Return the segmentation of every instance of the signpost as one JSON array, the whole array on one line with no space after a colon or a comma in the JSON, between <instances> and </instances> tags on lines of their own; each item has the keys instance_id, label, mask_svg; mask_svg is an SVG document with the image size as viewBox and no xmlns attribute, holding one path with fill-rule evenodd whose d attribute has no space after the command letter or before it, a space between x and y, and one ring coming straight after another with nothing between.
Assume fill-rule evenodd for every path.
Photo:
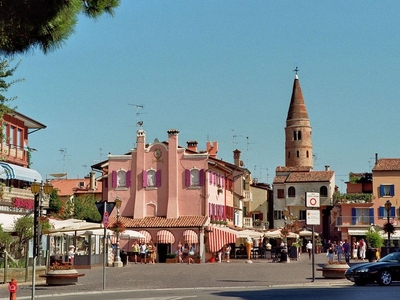
<instances>
[{"instance_id":1,"label":"signpost","mask_svg":"<svg viewBox=\"0 0 400 300\"><path fill-rule=\"evenodd\" d=\"M104 229L103 242L103 290L105 290L106 286L106 273L107 255L108 249L106 233L107 235L107 229L109 225L109 216L111 213L115 205L115 202L101 201L102 202L97 202L95 203L98 210L102 217L102 221Z\"/></svg>"},{"instance_id":2,"label":"signpost","mask_svg":"<svg viewBox=\"0 0 400 300\"><path fill-rule=\"evenodd\" d=\"M308 225L312 225L312 243L313 247L312 252L312 282L316 281L315 280L315 244L314 229L314 225L320 225L320 209L319 211L320 203L320 194L315 192L306 192L306 197L305 195L306 201L306 207L311 209L306 210L306 224ZM318 208L318 210L314 210L314 208Z\"/></svg>"}]
</instances>

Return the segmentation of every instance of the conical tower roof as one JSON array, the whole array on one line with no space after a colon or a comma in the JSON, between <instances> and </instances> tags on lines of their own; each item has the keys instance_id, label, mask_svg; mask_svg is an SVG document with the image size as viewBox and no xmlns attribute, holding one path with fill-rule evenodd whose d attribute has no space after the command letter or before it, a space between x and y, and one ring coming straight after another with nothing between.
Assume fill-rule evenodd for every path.
<instances>
[{"instance_id":1,"label":"conical tower roof","mask_svg":"<svg viewBox=\"0 0 400 300\"><path fill-rule=\"evenodd\" d=\"M308 120L309 123L309 119L306 107L301 89L298 77L296 73L293 86L292 95L288 112L286 122L287 126L290 126L295 124L299 121L305 122L304 121Z\"/></svg>"}]
</instances>

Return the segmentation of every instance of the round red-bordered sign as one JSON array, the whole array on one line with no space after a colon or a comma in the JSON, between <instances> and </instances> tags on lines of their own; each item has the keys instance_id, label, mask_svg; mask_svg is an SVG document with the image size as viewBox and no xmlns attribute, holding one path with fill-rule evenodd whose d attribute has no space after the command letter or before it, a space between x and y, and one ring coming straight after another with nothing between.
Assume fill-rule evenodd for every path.
<instances>
[{"instance_id":1,"label":"round red-bordered sign","mask_svg":"<svg viewBox=\"0 0 400 300\"><path fill-rule=\"evenodd\" d=\"M109 224L109 213L106 211L105 210L103 217L103 224L105 228L108 228Z\"/></svg>"},{"instance_id":2,"label":"round red-bordered sign","mask_svg":"<svg viewBox=\"0 0 400 300\"><path fill-rule=\"evenodd\" d=\"M311 204L309 205L315 206L317 204L317 200L314 198L310 198L309 203Z\"/></svg>"}]
</instances>

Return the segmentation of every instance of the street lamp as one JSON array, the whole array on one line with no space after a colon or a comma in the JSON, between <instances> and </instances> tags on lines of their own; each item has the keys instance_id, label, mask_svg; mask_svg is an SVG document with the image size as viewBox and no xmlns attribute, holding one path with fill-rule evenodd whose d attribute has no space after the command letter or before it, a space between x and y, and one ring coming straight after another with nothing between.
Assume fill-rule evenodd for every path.
<instances>
[{"instance_id":1,"label":"street lamp","mask_svg":"<svg viewBox=\"0 0 400 300\"><path fill-rule=\"evenodd\" d=\"M123 265L123 264L120 257L120 249L119 245L120 241L120 236L119 229L117 229L116 232L117 236L116 251L116 255L113 266L116 267L122 267ZM115 205L117 209L117 226L119 226L120 216L120 209L122 202L122 201L118 196L115 200Z\"/></svg>"},{"instance_id":2,"label":"street lamp","mask_svg":"<svg viewBox=\"0 0 400 300\"><path fill-rule=\"evenodd\" d=\"M385 204L385 209L387 213L387 222L388 226L390 222L390 213L392 205L393 204L389 201L391 200L387 200ZM390 233L388 230L388 253L390 253Z\"/></svg>"},{"instance_id":3,"label":"street lamp","mask_svg":"<svg viewBox=\"0 0 400 300\"><path fill-rule=\"evenodd\" d=\"M35 287L36 265L37 260L39 260L39 265L40 263L41 235L41 225L39 221L41 213L41 205L45 195L49 195L52 191L53 187L50 183L44 182L39 183L35 181L31 185L31 191L34 195L34 215L33 250L33 259L32 282L32 299L34 299Z\"/></svg>"}]
</instances>

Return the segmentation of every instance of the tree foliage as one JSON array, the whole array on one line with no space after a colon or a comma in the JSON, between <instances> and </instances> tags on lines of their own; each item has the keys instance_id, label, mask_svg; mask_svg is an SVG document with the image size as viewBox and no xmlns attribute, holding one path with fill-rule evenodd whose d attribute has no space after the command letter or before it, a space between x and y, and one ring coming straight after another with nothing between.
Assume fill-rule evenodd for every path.
<instances>
[{"instance_id":1,"label":"tree foliage","mask_svg":"<svg viewBox=\"0 0 400 300\"><path fill-rule=\"evenodd\" d=\"M7 80L8 78L13 76L18 67L19 67L20 61L13 67L9 66L12 60L8 60L0 57L0 118L2 118L5 113L10 112L11 109L17 109L15 108L10 108L10 102L16 99L16 96L11 97L7 97L6 94L11 86L18 82L24 81L24 79Z\"/></svg>"},{"instance_id":2,"label":"tree foliage","mask_svg":"<svg viewBox=\"0 0 400 300\"><path fill-rule=\"evenodd\" d=\"M24 253L24 249L26 252L26 246L28 241L33 238L33 232L34 218L31 216L25 216L16 220L14 224L14 230L16 234L15 249L15 258L19 259L17 258L23 257Z\"/></svg>"},{"instance_id":3,"label":"tree foliage","mask_svg":"<svg viewBox=\"0 0 400 300\"><path fill-rule=\"evenodd\" d=\"M104 14L114 15L114 8L119 6L121 0L0 0L0 53L10 55L24 53L38 46L45 53L60 48L67 38L74 33L74 29L80 12L91 18L96 18Z\"/></svg>"},{"instance_id":4,"label":"tree foliage","mask_svg":"<svg viewBox=\"0 0 400 300\"><path fill-rule=\"evenodd\" d=\"M74 199L73 213L73 217L77 219L80 219L85 220L91 222L97 222L101 221L101 216L96 207L95 202L94 196L89 194Z\"/></svg>"},{"instance_id":5,"label":"tree foliage","mask_svg":"<svg viewBox=\"0 0 400 300\"><path fill-rule=\"evenodd\" d=\"M4 231L1 224L0 225L0 251L9 250L9 246L12 240L12 237L10 233Z\"/></svg>"}]
</instances>

